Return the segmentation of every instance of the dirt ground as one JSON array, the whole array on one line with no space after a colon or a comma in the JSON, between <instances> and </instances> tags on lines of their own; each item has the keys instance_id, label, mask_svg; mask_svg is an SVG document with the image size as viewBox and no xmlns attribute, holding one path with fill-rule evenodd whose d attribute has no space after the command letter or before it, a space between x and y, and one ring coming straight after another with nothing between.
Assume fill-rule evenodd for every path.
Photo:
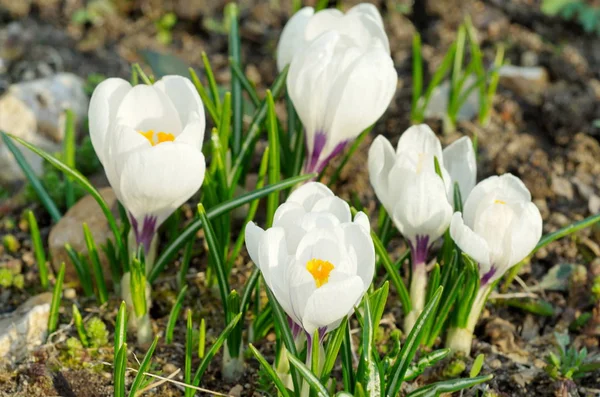
<instances>
[{"instance_id":1,"label":"dirt ground","mask_svg":"<svg viewBox=\"0 0 600 397\"><path fill-rule=\"evenodd\" d=\"M471 15L489 65L499 44L504 45L507 60L514 65L543 67L549 80L539 87L527 84L507 87L501 84L494 99L494 111L487 127L468 121L459 122L457 134L441 137L446 144L462 134L479 137L478 179L508 171L521 177L530 190L544 220L544 234L600 211L600 173L600 40L574 23L542 14L537 0L429 0L426 23L418 22L423 41L426 82L439 64L465 15ZM0 0L0 29L15 21L24 29L18 44L29 49L17 62L23 66L0 78L5 85L21 80L24 70L34 70L41 62L86 78L93 73L128 78L130 62L146 63L149 51L177 56L185 64L202 70L201 51L207 52L219 84L227 86L231 77L227 63L227 34L222 30L224 1L142 0L118 0L96 20L76 23L74 15L84 6L84 0ZM565 331L583 313L593 313L584 327L569 330L574 345L600 354L600 305L591 298L594 278L600 275L600 226L554 243L538 252L521 273L519 282L488 304L476 330L476 342L471 356L485 353L484 373L495 374L487 386L499 396L600 396L600 372L592 373L574 384L553 381L543 370L547 353L554 350L552 333ZM0 369L0 396L112 396L111 369L101 363L113 361L110 346L77 362L66 360L63 353L66 337L76 335L72 327L17 367ZM368 211L378 206L364 165L371 138L383 133L394 142L409 125L411 94L411 39L416 29L413 16L401 13L411 2L401 1L375 1L383 15L400 83L393 103L344 170L335 191L348 200L355 194ZM278 37L291 12L291 2L242 0L239 4L241 12L242 57L246 73L262 94L277 75L274 54ZM184 304L207 321L209 342L223 328L217 292L204 287L206 264L200 240L191 266L195 272ZM0 234L13 233L22 243L17 254L1 253L0 262L19 261L24 268L25 289L0 292L0 314L8 312L38 290L28 234L16 226L2 228ZM263 395L265 382L260 376L257 363L248 356L246 376L238 385L222 382L216 357L201 384L210 390L242 396ZM155 331L163 331L177 292L174 279L179 263L174 263L155 286L152 313ZM158 344L153 370L166 376L183 366L185 328L182 315L172 345ZM508 304L510 294L534 293L552 304L553 314L545 317ZM576 270L560 292L535 288L552 267L561 264L572 264ZM385 336L401 325L401 310L392 290L382 326ZM169 44L158 38L157 22L168 10L178 17ZM111 331L116 317L117 299L99 309L75 296L81 304L101 316ZM253 267L246 257L240 258L233 272L232 288L241 285ZM1 216L19 218L28 203L0 203ZM168 382L150 392L157 396L181 395L182 389ZM275 334L255 343L267 357L272 358ZM48 233L50 221L37 206L43 235ZM70 322L70 299L65 299L61 324ZM447 362L416 381L439 377ZM396 259L405 248L399 238L391 243ZM440 121L426 120L437 131L441 131ZM145 348L135 346L137 357L143 356ZM342 1L345 9L357 1ZM48 62L58 56L61 62Z\"/></svg>"}]
</instances>

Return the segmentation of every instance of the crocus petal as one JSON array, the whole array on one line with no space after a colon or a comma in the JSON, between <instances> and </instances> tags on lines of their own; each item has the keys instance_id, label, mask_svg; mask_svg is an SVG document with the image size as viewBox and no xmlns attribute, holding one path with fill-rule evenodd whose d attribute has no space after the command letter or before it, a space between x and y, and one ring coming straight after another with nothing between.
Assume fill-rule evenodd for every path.
<instances>
[{"instance_id":1,"label":"crocus petal","mask_svg":"<svg viewBox=\"0 0 600 397\"><path fill-rule=\"evenodd\" d=\"M346 246L346 253L353 259L352 262L356 264L357 268L355 272L363 281L364 291L368 289L373 279L375 267L375 254L373 242L369 234L365 233L363 227L357 224L348 224L343 226L344 235L344 239Z\"/></svg>"},{"instance_id":2,"label":"crocus petal","mask_svg":"<svg viewBox=\"0 0 600 397\"><path fill-rule=\"evenodd\" d=\"M491 265L490 260L490 254L487 242L483 238L478 235L466 225L464 224L461 212L456 212L452 217L450 228L450 234L453 240L461 250L471 257L472 259L480 265L480 274L484 274L489 270Z\"/></svg>"},{"instance_id":3,"label":"crocus petal","mask_svg":"<svg viewBox=\"0 0 600 397\"><path fill-rule=\"evenodd\" d=\"M195 111L191 111L188 116L188 120L184 123L184 127L182 132L175 138L175 142L188 144L201 151L203 144L205 128L205 123L204 116L200 117L199 113Z\"/></svg>"},{"instance_id":4,"label":"crocus petal","mask_svg":"<svg viewBox=\"0 0 600 397\"><path fill-rule=\"evenodd\" d=\"M319 328L326 327L347 315L353 308L363 294L363 280L357 276L347 276L345 279L332 281L315 290L306 303L302 324L307 333L312 334Z\"/></svg>"},{"instance_id":5,"label":"crocus petal","mask_svg":"<svg viewBox=\"0 0 600 397\"><path fill-rule=\"evenodd\" d=\"M155 88L160 90L167 95L179 115L181 125L186 125L189 121L192 114L203 122L201 129L203 133L205 128L204 122L205 120L204 108L200 97L197 90L189 79L179 76L164 76L159 81L154 84Z\"/></svg>"},{"instance_id":6,"label":"crocus petal","mask_svg":"<svg viewBox=\"0 0 600 397\"><path fill-rule=\"evenodd\" d=\"M360 225L363 229L364 232L368 235L370 235L370 230L371 230L369 218L368 217L364 212L361 211L357 213L356 214L354 218L354 223Z\"/></svg>"},{"instance_id":7,"label":"crocus petal","mask_svg":"<svg viewBox=\"0 0 600 397\"><path fill-rule=\"evenodd\" d=\"M378 198L386 208L392 207L392 198L389 193L388 178L395 163L395 155L393 147L383 135L378 135L371 145L368 156L368 165L370 181Z\"/></svg>"},{"instance_id":8,"label":"crocus petal","mask_svg":"<svg viewBox=\"0 0 600 397\"><path fill-rule=\"evenodd\" d=\"M126 125L138 131L147 131L152 130L158 132L164 132L179 135L182 130L182 125L178 114L173 104L167 95L163 91L152 86L142 85L137 85L130 90L125 96L122 101L117 112L117 124Z\"/></svg>"},{"instance_id":9,"label":"crocus petal","mask_svg":"<svg viewBox=\"0 0 600 397\"><path fill-rule=\"evenodd\" d=\"M463 204L474 187L476 183L476 178L477 168L475 154L471 140L466 136L457 140L443 150L443 155L444 167L449 173L453 182L457 182L459 186Z\"/></svg>"},{"instance_id":10,"label":"crocus petal","mask_svg":"<svg viewBox=\"0 0 600 397\"><path fill-rule=\"evenodd\" d=\"M404 152L417 154L424 153L437 157L440 165L443 165L443 154L440 141L428 125L424 124L420 124L418 125L414 125L407 129L401 136L397 146L397 153L399 154Z\"/></svg>"},{"instance_id":11,"label":"crocus petal","mask_svg":"<svg viewBox=\"0 0 600 397\"><path fill-rule=\"evenodd\" d=\"M140 150L134 151L128 155L121 171L120 189L124 207L136 218L149 214L154 214L158 216L157 226L199 189L204 179L205 165L204 155L200 151L186 144L167 142L156 146Z\"/></svg>"},{"instance_id":12,"label":"crocus petal","mask_svg":"<svg viewBox=\"0 0 600 397\"><path fill-rule=\"evenodd\" d=\"M441 236L449 226L452 215L452 208L448 201L445 185L437 173L425 172L418 174L407 172L404 179L399 184L399 196L393 211L392 217L397 227L404 236L414 242L417 236L429 236L429 242L432 242Z\"/></svg>"},{"instance_id":13,"label":"crocus petal","mask_svg":"<svg viewBox=\"0 0 600 397\"><path fill-rule=\"evenodd\" d=\"M323 198L333 196L333 192L329 188L322 184L317 182L308 182L292 192L287 201L293 203L297 203L303 206L306 211L311 211L316 203Z\"/></svg>"},{"instance_id":14,"label":"crocus petal","mask_svg":"<svg viewBox=\"0 0 600 397\"><path fill-rule=\"evenodd\" d=\"M297 53L307 44L304 36L306 27L310 19L314 13L314 9L311 7L304 7L293 15L286 24L281 34L277 48L277 66L279 71L282 71L292 60L293 56Z\"/></svg>"},{"instance_id":15,"label":"crocus petal","mask_svg":"<svg viewBox=\"0 0 600 397\"><path fill-rule=\"evenodd\" d=\"M259 244L263 235L265 232L262 228L258 227L254 222L248 222L245 229L245 237L246 247L251 260L258 266L260 267L258 263L259 258L258 254L259 248Z\"/></svg>"},{"instance_id":16,"label":"crocus petal","mask_svg":"<svg viewBox=\"0 0 600 397\"><path fill-rule=\"evenodd\" d=\"M359 3L348 11L346 15L357 15L365 28L369 33L371 37L378 40L382 43L388 54L390 53L389 43L383 23L383 20L376 6L370 3Z\"/></svg>"},{"instance_id":17,"label":"crocus petal","mask_svg":"<svg viewBox=\"0 0 600 397\"><path fill-rule=\"evenodd\" d=\"M322 212L334 215L341 223L350 222L351 220L351 215L350 208L347 202L335 196L331 196L320 199L316 202L312 209L313 212Z\"/></svg>"},{"instance_id":18,"label":"crocus petal","mask_svg":"<svg viewBox=\"0 0 600 397\"><path fill-rule=\"evenodd\" d=\"M123 99L132 88L130 84L125 80L118 78L109 78L98 85L91 96L88 116L89 122L90 137L94 148L102 164L106 164L105 147L105 142L108 133L114 123L118 109Z\"/></svg>"},{"instance_id":19,"label":"crocus petal","mask_svg":"<svg viewBox=\"0 0 600 397\"><path fill-rule=\"evenodd\" d=\"M397 74L390 56L381 48L373 48L358 58L337 76L331 90L327 105L328 111L325 116L324 126L329 133L323 156L327 155L335 148L338 143L353 140L364 130L380 118L387 108L395 92L397 83Z\"/></svg>"},{"instance_id":20,"label":"crocus petal","mask_svg":"<svg viewBox=\"0 0 600 397\"><path fill-rule=\"evenodd\" d=\"M530 254L540 240L542 233L542 218L539 209L531 202L525 204L518 216L511 227L511 257L509 263L511 266L518 263Z\"/></svg>"}]
</instances>

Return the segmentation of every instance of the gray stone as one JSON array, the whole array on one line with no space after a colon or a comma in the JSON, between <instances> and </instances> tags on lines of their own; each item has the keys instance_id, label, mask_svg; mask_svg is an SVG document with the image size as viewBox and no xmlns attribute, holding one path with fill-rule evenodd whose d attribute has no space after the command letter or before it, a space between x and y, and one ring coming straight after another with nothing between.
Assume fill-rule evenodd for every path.
<instances>
[{"instance_id":1,"label":"gray stone","mask_svg":"<svg viewBox=\"0 0 600 397\"><path fill-rule=\"evenodd\" d=\"M47 330L52 294L48 292L33 297L29 299L14 311L7 316L0 319L0 361L5 361L11 364L17 363L25 358L27 354L44 343L47 335Z\"/></svg>"},{"instance_id":2,"label":"gray stone","mask_svg":"<svg viewBox=\"0 0 600 397\"><path fill-rule=\"evenodd\" d=\"M505 87L519 95L535 103L540 101L542 92L549 86L549 78L546 69L534 66L526 67L509 65L505 65L499 68L499 84Z\"/></svg>"},{"instance_id":3,"label":"gray stone","mask_svg":"<svg viewBox=\"0 0 600 397\"><path fill-rule=\"evenodd\" d=\"M0 98L0 129L25 140L37 146L46 151L53 152L60 150L64 136L65 109L71 109L79 123L86 119L89 102L84 90L84 81L75 75L67 73L60 73L50 77L12 85ZM13 157L4 144L0 141L0 184L10 183L25 178ZM36 155L23 148L23 153L35 172L39 175L42 170L42 160Z\"/></svg>"},{"instance_id":4,"label":"gray stone","mask_svg":"<svg viewBox=\"0 0 600 397\"><path fill-rule=\"evenodd\" d=\"M571 183L568 179L554 175L552 178L552 182L551 187L553 191L556 195L561 196L569 200L573 200L574 192L573 187Z\"/></svg>"}]
</instances>

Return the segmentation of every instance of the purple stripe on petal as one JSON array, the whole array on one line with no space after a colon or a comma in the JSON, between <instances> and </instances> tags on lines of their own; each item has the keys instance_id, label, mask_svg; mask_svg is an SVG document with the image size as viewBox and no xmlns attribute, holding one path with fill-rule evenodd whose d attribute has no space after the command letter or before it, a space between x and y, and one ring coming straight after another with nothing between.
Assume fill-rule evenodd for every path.
<instances>
[{"instance_id":1,"label":"purple stripe on petal","mask_svg":"<svg viewBox=\"0 0 600 397\"><path fill-rule=\"evenodd\" d=\"M326 164L342 152L349 141L343 141L337 144L331 153L324 159L320 161L320 157L327 142L327 135L321 131L316 132L314 139L313 149L311 153L308 153L305 165L305 173L321 172Z\"/></svg>"},{"instance_id":2,"label":"purple stripe on petal","mask_svg":"<svg viewBox=\"0 0 600 397\"><path fill-rule=\"evenodd\" d=\"M414 244L410 239L408 243L411 250L412 264L413 268L426 262L429 248L429 236L421 236L417 235L415 239L417 244Z\"/></svg>"},{"instance_id":3,"label":"purple stripe on petal","mask_svg":"<svg viewBox=\"0 0 600 397\"><path fill-rule=\"evenodd\" d=\"M495 275L497 271L497 269L493 266L492 266L489 271L482 275L484 276L481 277L480 286L481 287L483 287L487 285Z\"/></svg>"},{"instance_id":4,"label":"purple stripe on petal","mask_svg":"<svg viewBox=\"0 0 600 397\"><path fill-rule=\"evenodd\" d=\"M131 215L131 213L129 214L132 227L135 235L136 243L138 246L143 245L145 252L147 253L150 247L153 238L156 232L157 216L144 216L141 227L140 229L138 220Z\"/></svg>"}]
</instances>

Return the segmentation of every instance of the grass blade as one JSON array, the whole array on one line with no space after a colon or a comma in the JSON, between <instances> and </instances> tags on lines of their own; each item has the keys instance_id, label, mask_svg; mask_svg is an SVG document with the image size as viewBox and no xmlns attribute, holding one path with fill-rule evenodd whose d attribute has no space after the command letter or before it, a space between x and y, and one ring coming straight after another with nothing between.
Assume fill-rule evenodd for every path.
<instances>
[{"instance_id":1,"label":"grass blade","mask_svg":"<svg viewBox=\"0 0 600 397\"><path fill-rule=\"evenodd\" d=\"M205 89L193 68L188 69L191 79L202 100L203 104L206 108L214 124L218 126L220 121L215 105Z\"/></svg>"},{"instance_id":2,"label":"grass blade","mask_svg":"<svg viewBox=\"0 0 600 397\"><path fill-rule=\"evenodd\" d=\"M435 397L439 396L443 393L450 393L460 391L488 381L492 379L494 375L490 374L473 378L459 379L452 379L438 382L424 386L408 394L407 397Z\"/></svg>"},{"instance_id":3,"label":"grass blade","mask_svg":"<svg viewBox=\"0 0 600 397\"><path fill-rule=\"evenodd\" d=\"M232 97L233 121L232 152L234 156L239 154L241 149L242 137L243 104L242 89L242 85L240 80L232 69L231 91ZM239 30L239 24L238 19L239 13L237 4L230 2L225 8L225 13L230 23L229 38L229 55L232 61L231 64L236 64L241 66L241 48Z\"/></svg>"},{"instance_id":4,"label":"grass blade","mask_svg":"<svg viewBox=\"0 0 600 397\"><path fill-rule=\"evenodd\" d=\"M413 88L412 92L411 117L411 121L414 123L422 122L422 120L416 117L417 113L418 103L422 93L423 75L423 71L421 51L421 37L419 33L415 33L413 36L412 47L412 54L413 58L412 67L412 82Z\"/></svg>"},{"instance_id":5,"label":"grass blade","mask_svg":"<svg viewBox=\"0 0 600 397\"><path fill-rule=\"evenodd\" d=\"M328 392L324 385L322 385L318 378L311 372L311 370L294 355L290 354L288 357L291 365L295 368L310 386L317 394L318 397L329 397Z\"/></svg>"},{"instance_id":6,"label":"grass blade","mask_svg":"<svg viewBox=\"0 0 600 397\"><path fill-rule=\"evenodd\" d=\"M328 337L328 341L326 349L325 360L323 366L321 378L322 383L326 383L333 369L341 347L344 337L348 323L348 317L344 317L339 327L334 331L330 333Z\"/></svg>"},{"instance_id":7,"label":"grass blade","mask_svg":"<svg viewBox=\"0 0 600 397\"><path fill-rule=\"evenodd\" d=\"M201 362L193 378L192 385L196 387L200 384L201 379L204 373L208 367L210 363L228 337L231 332L235 327L241 318L242 314L241 313L236 316L232 320L223 331L214 343Z\"/></svg>"},{"instance_id":8,"label":"grass blade","mask_svg":"<svg viewBox=\"0 0 600 397\"><path fill-rule=\"evenodd\" d=\"M17 138L0 131L3 140L6 146L11 152L23 172L31 185L36 192L42 203L50 215L53 221L57 222L61 219L62 215L58 208L47 192L18 147L16 147L10 138L12 138L22 143L25 142ZM34 149L28 145L24 145L34 152L37 153Z\"/></svg>"},{"instance_id":9,"label":"grass blade","mask_svg":"<svg viewBox=\"0 0 600 397\"><path fill-rule=\"evenodd\" d=\"M127 360L127 345L125 342L121 347L116 355L115 361L114 376L114 397L125 397L125 375Z\"/></svg>"},{"instance_id":10,"label":"grass blade","mask_svg":"<svg viewBox=\"0 0 600 397\"><path fill-rule=\"evenodd\" d=\"M269 171L268 176L269 184L273 185L279 182L280 178L280 149L277 119L275 112L273 98L271 92L267 89L267 97L268 111L267 124L269 147ZM275 212L279 204L279 192L272 192L267 198L267 220L266 225L267 228L271 226Z\"/></svg>"},{"instance_id":11,"label":"grass blade","mask_svg":"<svg viewBox=\"0 0 600 397\"><path fill-rule=\"evenodd\" d=\"M150 366L151 360L157 345L159 337L157 335L153 342L148 350L145 355L132 384L129 394L130 397L135 397L138 390L144 381L146 376L144 374Z\"/></svg>"},{"instance_id":12,"label":"grass blade","mask_svg":"<svg viewBox=\"0 0 600 397\"><path fill-rule=\"evenodd\" d=\"M391 370L391 376L387 383L386 394L387 397L394 397L398 395L406 372L420 344L425 331L424 327L430 317L436 309L444 288L440 286L431 300L425 307L423 311L418 318L407 338Z\"/></svg>"},{"instance_id":13,"label":"grass blade","mask_svg":"<svg viewBox=\"0 0 600 397\"><path fill-rule=\"evenodd\" d=\"M81 342L84 347L89 347L89 342L88 338L87 333L84 326L82 317L80 312L75 304L73 304L72 309L73 321L79 336Z\"/></svg>"},{"instance_id":14,"label":"grass blade","mask_svg":"<svg viewBox=\"0 0 600 397\"><path fill-rule=\"evenodd\" d=\"M86 297L90 297L94 295L93 286L91 276L89 272L89 265L82 263L82 259L79 254L75 252L73 248L67 243L65 245L65 249L73 264L75 268Z\"/></svg>"},{"instance_id":15,"label":"grass blade","mask_svg":"<svg viewBox=\"0 0 600 397\"><path fill-rule=\"evenodd\" d=\"M65 271L65 266L64 261L60 267L54 288L53 292L48 321L48 335L50 335L56 331L58 324L58 319L60 306L62 298L62 290Z\"/></svg>"},{"instance_id":16,"label":"grass blade","mask_svg":"<svg viewBox=\"0 0 600 397\"><path fill-rule=\"evenodd\" d=\"M198 354L198 356L200 359L204 358L205 353L206 337L206 325L205 320L206 319L202 318L200 323L199 332Z\"/></svg>"},{"instance_id":17,"label":"grass blade","mask_svg":"<svg viewBox=\"0 0 600 397\"><path fill-rule=\"evenodd\" d=\"M181 290L177 297L174 305L171 310L169 317L168 322L165 333L165 343L169 344L172 343L173 337L173 333L175 325L182 307L183 300L187 291L187 284Z\"/></svg>"},{"instance_id":18,"label":"grass blade","mask_svg":"<svg viewBox=\"0 0 600 397\"><path fill-rule=\"evenodd\" d=\"M217 113L216 113L220 120L221 112L221 102L218 87L215 79L214 74L206 53L202 52L201 56L205 70L205 74L207 79L209 83L209 87L212 98L212 102L214 103Z\"/></svg>"},{"instance_id":19,"label":"grass blade","mask_svg":"<svg viewBox=\"0 0 600 397\"><path fill-rule=\"evenodd\" d=\"M114 340L114 352L117 352L118 352L126 341L127 321L127 313L126 304L123 300L119 307L116 319L115 327ZM115 359L117 354L115 353ZM115 364L116 367L116 361Z\"/></svg>"},{"instance_id":20,"label":"grass blade","mask_svg":"<svg viewBox=\"0 0 600 397\"><path fill-rule=\"evenodd\" d=\"M190 384L191 378L192 369L193 335L193 329L192 312L189 308L186 315L187 320L186 335L185 353L184 376L184 380L186 384ZM194 390L190 388L185 388L185 396L190 397L194 395Z\"/></svg>"},{"instance_id":21,"label":"grass blade","mask_svg":"<svg viewBox=\"0 0 600 397\"><path fill-rule=\"evenodd\" d=\"M88 223L83 223L83 228L85 240L88 251L88 255L91 263L98 292L98 300L101 305L105 303L108 299L108 294L104 277L103 271L98 254L95 242L87 224Z\"/></svg>"},{"instance_id":22,"label":"grass blade","mask_svg":"<svg viewBox=\"0 0 600 397\"><path fill-rule=\"evenodd\" d=\"M408 291L404 283L393 264L386 250L376 233L372 231L371 234L374 244L376 253L379 257L398 293L405 314L409 313L411 309L411 303Z\"/></svg>"},{"instance_id":23,"label":"grass blade","mask_svg":"<svg viewBox=\"0 0 600 397\"><path fill-rule=\"evenodd\" d=\"M247 78L245 74L242 70L240 65L234 61L231 56L229 59L231 69L233 73L240 81L244 89L248 94L253 105L257 107L260 105L260 99L252 82Z\"/></svg>"},{"instance_id":24,"label":"grass blade","mask_svg":"<svg viewBox=\"0 0 600 397\"><path fill-rule=\"evenodd\" d=\"M273 368L266 360L258 350L251 344L249 344L249 349L271 380L276 387L282 397L290 397L288 391Z\"/></svg>"},{"instance_id":25,"label":"grass blade","mask_svg":"<svg viewBox=\"0 0 600 397\"><path fill-rule=\"evenodd\" d=\"M314 178L316 174L308 174L286 179L274 185L269 185L224 202L219 205L212 208L207 212L207 218L210 220L248 203L266 196L275 191L283 190L310 179ZM148 277L148 281L152 283L156 280L166 265L179 249L184 246L189 239L194 238L196 232L202 227L203 223L200 219L197 219L186 227L174 241L163 250L161 255L157 260L153 268Z\"/></svg>"},{"instance_id":26,"label":"grass blade","mask_svg":"<svg viewBox=\"0 0 600 397\"><path fill-rule=\"evenodd\" d=\"M75 169L75 115L69 108L65 112L65 123L64 146L63 152L65 164L70 168ZM73 206L75 202L74 192L72 179L68 176L65 176L65 191L66 205L68 209Z\"/></svg>"},{"instance_id":27,"label":"grass blade","mask_svg":"<svg viewBox=\"0 0 600 397\"><path fill-rule=\"evenodd\" d=\"M34 252L38 266L40 277L40 281L43 289L48 289L49 283L48 277L49 273L48 265L37 221L33 212L30 210L28 213L28 218L31 234L32 243L34 250Z\"/></svg>"}]
</instances>

